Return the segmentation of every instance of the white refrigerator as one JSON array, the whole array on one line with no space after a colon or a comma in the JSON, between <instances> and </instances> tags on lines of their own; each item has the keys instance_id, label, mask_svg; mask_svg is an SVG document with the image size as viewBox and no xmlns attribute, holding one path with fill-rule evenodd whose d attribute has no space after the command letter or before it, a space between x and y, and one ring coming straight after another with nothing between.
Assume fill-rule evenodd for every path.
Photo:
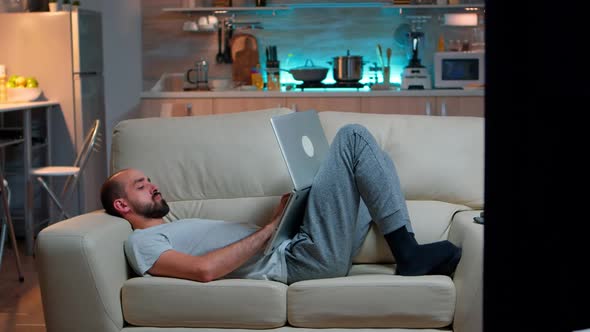
<instances>
[{"instance_id":1,"label":"white refrigerator","mask_svg":"<svg viewBox=\"0 0 590 332\"><path fill-rule=\"evenodd\" d=\"M51 114L51 163L55 165L72 165L88 131L95 119L101 120L101 134L105 142L105 114L101 16L99 12L81 9L76 12L52 12L6 13L0 14L0 63L6 65L8 75L17 74L37 77L45 97L59 102L60 108ZM80 180L78 196L68 202L67 208L72 215L88 212L101 208L99 193L100 186L107 176L106 148L104 145L92 154Z\"/></svg>"}]
</instances>

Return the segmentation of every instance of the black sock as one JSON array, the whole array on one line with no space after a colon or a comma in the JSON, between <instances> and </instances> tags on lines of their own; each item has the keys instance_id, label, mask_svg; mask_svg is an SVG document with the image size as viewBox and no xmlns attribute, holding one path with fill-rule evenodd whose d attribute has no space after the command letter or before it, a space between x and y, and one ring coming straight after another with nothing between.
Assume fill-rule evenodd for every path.
<instances>
[{"instance_id":1,"label":"black sock","mask_svg":"<svg viewBox=\"0 0 590 332\"><path fill-rule=\"evenodd\" d=\"M457 247L447 240L421 245L417 243L412 233L408 232L406 227L402 227L385 235L385 239L389 245L397 264L396 271L397 275L411 276L441 274L449 276L453 273L458 263L461 256L461 249Z\"/></svg>"}]
</instances>

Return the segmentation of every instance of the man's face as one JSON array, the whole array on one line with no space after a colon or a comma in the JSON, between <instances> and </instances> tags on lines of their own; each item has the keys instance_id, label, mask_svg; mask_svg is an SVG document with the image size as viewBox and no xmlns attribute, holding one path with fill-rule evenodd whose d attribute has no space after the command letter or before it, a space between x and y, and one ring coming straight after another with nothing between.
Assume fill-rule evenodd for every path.
<instances>
[{"instance_id":1,"label":"man's face","mask_svg":"<svg viewBox=\"0 0 590 332\"><path fill-rule=\"evenodd\" d=\"M143 172L136 170L130 170L128 179L125 190L127 195L127 201L132 211L141 216L148 218L162 218L170 211L169 207L159 191L157 186L151 183L149 178L147 178Z\"/></svg>"}]
</instances>

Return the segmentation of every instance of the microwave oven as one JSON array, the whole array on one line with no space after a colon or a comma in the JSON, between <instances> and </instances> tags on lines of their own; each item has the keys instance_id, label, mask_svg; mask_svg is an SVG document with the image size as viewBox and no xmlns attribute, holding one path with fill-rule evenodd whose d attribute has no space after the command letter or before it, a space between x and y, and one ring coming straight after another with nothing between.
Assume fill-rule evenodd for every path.
<instances>
[{"instance_id":1,"label":"microwave oven","mask_svg":"<svg viewBox=\"0 0 590 332\"><path fill-rule=\"evenodd\" d=\"M435 52L434 57L434 84L435 88L463 88L468 85L484 86L485 82L485 52L480 51L476 52Z\"/></svg>"}]
</instances>

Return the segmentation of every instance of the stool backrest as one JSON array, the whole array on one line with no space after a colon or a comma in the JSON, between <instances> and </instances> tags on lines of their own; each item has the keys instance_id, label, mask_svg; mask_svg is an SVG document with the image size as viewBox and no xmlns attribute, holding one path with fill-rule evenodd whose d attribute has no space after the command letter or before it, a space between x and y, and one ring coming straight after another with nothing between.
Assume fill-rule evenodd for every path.
<instances>
[{"instance_id":1,"label":"stool backrest","mask_svg":"<svg viewBox=\"0 0 590 332\"><path fill-rule=\"evenodd\" d=\"M86 136L83 145L81 149L78 153L74 162L74 166L79 168L78 173L68 177L64 185L62 192L62 199L69 193L69 189L75 187L79 178L83 172L92 153L97 147L97 142L99 139L99 134L100 120L96 119L93 124Z\"/></svg>"}]
</instances>

